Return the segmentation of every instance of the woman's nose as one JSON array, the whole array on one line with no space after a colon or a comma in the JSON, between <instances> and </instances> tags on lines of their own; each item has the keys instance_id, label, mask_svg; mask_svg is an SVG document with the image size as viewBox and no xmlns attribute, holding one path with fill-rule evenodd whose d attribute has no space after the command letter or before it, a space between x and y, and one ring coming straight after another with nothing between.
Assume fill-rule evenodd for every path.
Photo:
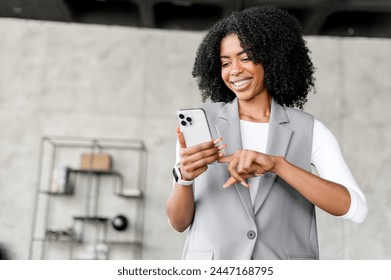
<instances>
[{"instance_id":1,"label":"woman's nose","mask_svg":"<svg viewBox=\"0 0 391 280\"><path fill-rule=\"evenodd\" d=\"M231 69L230 74L234 76L235 76L239 75L242 71L242 67L241 67L240 63L233 63Z\"/></svg>"}]
</instances>

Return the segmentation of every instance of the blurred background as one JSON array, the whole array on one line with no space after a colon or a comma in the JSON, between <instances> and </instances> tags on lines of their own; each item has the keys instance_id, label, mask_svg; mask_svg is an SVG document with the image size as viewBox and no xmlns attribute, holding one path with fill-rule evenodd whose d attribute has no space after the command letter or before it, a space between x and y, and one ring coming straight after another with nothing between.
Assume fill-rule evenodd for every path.
<instances>
[{"instance_id":1,"label":"blurred background","mask_svg":"<svg viewBox=\"0 0 391 280\"><path fill-rule=\"evenodd\" d=\"M165 204L172 186L171 170L175 160L175 146L176 110L185 107L195 107L202 101L191 72L196 50L206 31L214 22L233 11L256 5L274 4L286 9L300 20L317 71L315 89L304 109L326 124L339 140L346 160L368 200L369 214L364 224L356 225L317 211L321 259L391 259L390 175L391 161L391 0L260 0L256 1L182 0L171 1L141 0L0 0L0 259L179 259L186 235L170 229L165 212Z\"/></svg>"},{"instance_id":2,"label":"blurred background","mask_svg":"<svg viewBox=\"0 0 391 280\"><path fill-rule=\"evenodd\" d=\"M389 0L173 0L169 1L153 0L38 0L31 1L27 0L2 0L0 4L0 16L5 17L50 21L115 25L148 28L183 30L205 30L212 24L222 17L227 15L233 11L256 5L277 5L284 8L297 17L302 24L306 35L358 36L391 38L391 4Z\"/></svg>"}]
</instances>

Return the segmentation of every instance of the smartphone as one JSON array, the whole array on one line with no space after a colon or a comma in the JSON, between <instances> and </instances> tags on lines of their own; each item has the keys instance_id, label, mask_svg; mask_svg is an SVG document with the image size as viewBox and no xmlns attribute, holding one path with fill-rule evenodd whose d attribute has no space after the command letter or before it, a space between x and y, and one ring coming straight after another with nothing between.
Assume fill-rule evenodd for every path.
<instances>
[{"instance_id":1,"label":"smartphone","mask_svg":"<svg viewBox=\"0 0 391 280\"><path fill-rule=\"evenodd\" d=\"M180 128L184 136L187 148L196 145L212 140L212 138L209 126L206 115L204 110L200 108L194 108L190 109L181 109L177 111L177 116L180 126Z\"/></svg>"}]
</instances>

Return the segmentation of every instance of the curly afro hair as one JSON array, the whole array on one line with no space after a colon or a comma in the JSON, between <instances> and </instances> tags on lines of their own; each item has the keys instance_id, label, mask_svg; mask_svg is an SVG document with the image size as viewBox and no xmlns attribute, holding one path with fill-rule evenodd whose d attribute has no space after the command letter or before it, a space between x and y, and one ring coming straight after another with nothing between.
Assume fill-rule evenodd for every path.
<instances>
[{"instance_id":1,"label":"curly afro hair","mask_svg":"<svg viewBox=\"0 0 391 280\"><path fill-rule=\"evenodd\" d=\"M221 77L220 46L221 41L224 37L234 33L238 35L242 47L252 61L257 64L262 64L265 70L265 83L269 92L276 102L282 106L295 107L302 109L307 100L307 94L314 85L314 67L309 56L309 51L303 38L301 26L295 18L285 11L279 8L271 6L249 8L236 12L214 24L203 40L198 48L192 74L196 79L202 94L202 101L209 99L213 102L231 102L236 96L225 84Z\"/></svg>"}]
</instances>

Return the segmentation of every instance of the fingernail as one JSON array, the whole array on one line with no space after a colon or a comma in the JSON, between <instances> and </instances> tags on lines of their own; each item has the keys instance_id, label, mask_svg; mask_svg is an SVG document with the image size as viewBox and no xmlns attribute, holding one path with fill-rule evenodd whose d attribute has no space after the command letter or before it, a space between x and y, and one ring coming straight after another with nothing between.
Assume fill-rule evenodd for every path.
<instances>
[{"instance_id":1,"label":"fingernail","mask_svg":"<svg viewBox=\"0 0 391 280\"><path fill-rule=\"evenodd\" d=\"M224 183L223 188L227 188L231 185L226 184L225 185Z\"/></svg>"},{"instance_id":2,"label":"fingernail","mask_svg":"<svg viewBox=\"0 0 391 280\"><path fill-rule=\"evenodd\" d=\"M241 184L247 188L251 188L250 187L248 184L244 182L240 182Z\"/></svg>"},{"instance_id":3,"label":"fingernail","mask_svg":"<svg viewBox=\"0 0 391 280\"><path fill-rule=\"evenodd\" d=\"M216 146L220 145L219 144L222 140L222 138L217 138L219 139L215 139L213 142L215 145Z\"/></svg>"},{"instance_id":4,"label":"fingernail","mask_svg":"<svg viewBox=\"0 0 391 280\"><path fill-rule=\"evenodd\" d=\"M224 150L223 150L219 152L219 156L221 157L226 155L226 151Z\"/></svg>"},{"instance_id":5,"label":"fingernail","mask_svg":"<svg viewBox=\"0 0 391 280\"><path fill-rule=\"evenodd\" d=\"M264 176L264 174L254 174L255 176L259 176L260 177Z\"/></svg>"},{"instance_id":6,"label":"fingernail","mask_svg":"<svg viewBox=\"0 0 391 280\"><path fill-rule=\"evenodd\" d=\"M221 145L217 147L219 151L220 150L223 150L226 146L226 144L222 145Z\"/></svg>"}]
</instances>

